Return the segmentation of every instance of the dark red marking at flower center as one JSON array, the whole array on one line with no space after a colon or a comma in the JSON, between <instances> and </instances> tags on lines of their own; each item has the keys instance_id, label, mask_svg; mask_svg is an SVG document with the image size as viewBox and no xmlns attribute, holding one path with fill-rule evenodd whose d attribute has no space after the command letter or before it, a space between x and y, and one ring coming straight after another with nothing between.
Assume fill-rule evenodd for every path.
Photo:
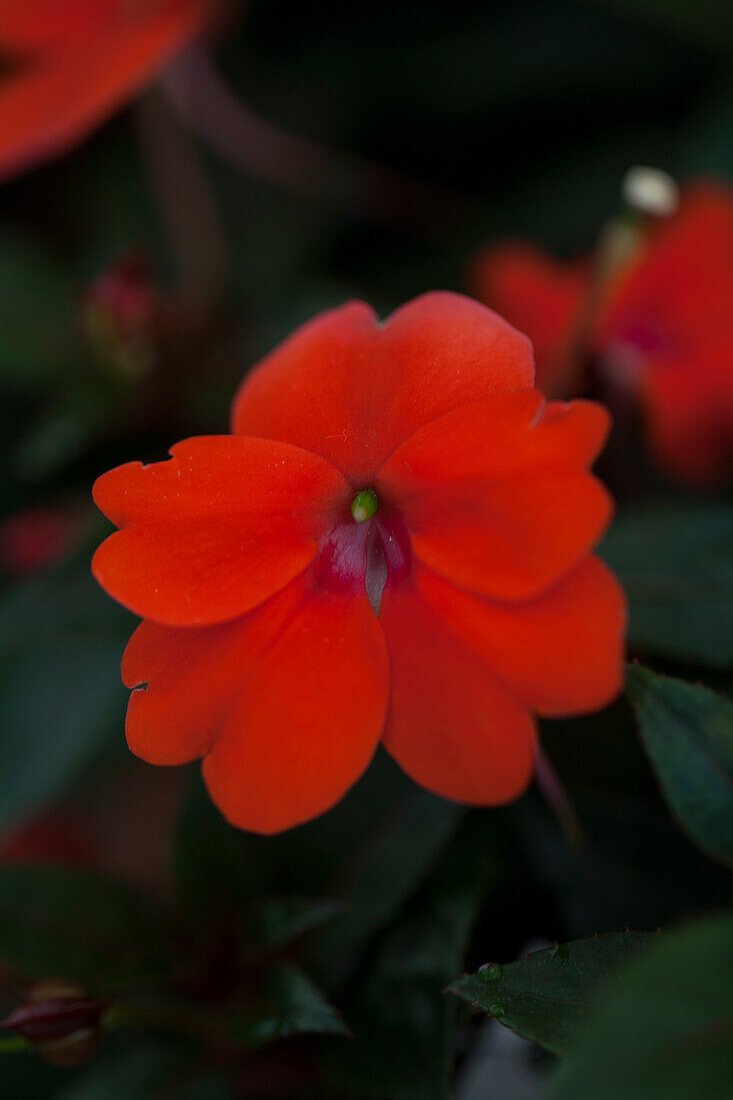
<instances>
[{"instance_id":1,"label":"dark red marking at flower center","mask_svg":"<svg viewBox=\"0 0 733 1100\"><path fill-rule=\"evenodd\" d=\"M380 503L379 509L370 519L342 522L322 539L315 565L315 577L318 587L324 590L349 590L356 595L366 591L371 605L377 614L385 586L403 582L411 572L412 553L409 532L397 513Z\"/></svg>"}]
</instances>

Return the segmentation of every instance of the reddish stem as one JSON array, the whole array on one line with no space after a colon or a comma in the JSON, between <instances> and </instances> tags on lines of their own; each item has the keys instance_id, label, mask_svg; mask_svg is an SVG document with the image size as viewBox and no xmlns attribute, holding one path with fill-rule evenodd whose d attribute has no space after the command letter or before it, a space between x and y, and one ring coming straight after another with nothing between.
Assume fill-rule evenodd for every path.
<instances>
[{"instance_id":1,"label":"reddish stem","mask_svg":"<svg viewBox=\"0 0 733 1100\"><path fill-rule=\"evenodd\" d=\"M187 126L219 154L245 171L291 191L306 192L338 202L343 206L381 221L412 225L429 225L436 219L444 220L455 208L455 198L451 193L378 164L339 152L291 133L261 118L231 91L217 70L205 45L198 41L183 52L161 76L162 85L171 102Z\"/></svg>"},{"instance_id":2,"label":"reddish stem","mask_svg":"<svg viewBox=\"0 0 733 1100\"><path fill-rule=\"evenodd\" d=\"M549 758L538 743L536 748L535 767L535 780L537 785L557 820L569 846L577 850L583 846L585 839L583 826L556 771Z\"/></svg>"}]
</instances>

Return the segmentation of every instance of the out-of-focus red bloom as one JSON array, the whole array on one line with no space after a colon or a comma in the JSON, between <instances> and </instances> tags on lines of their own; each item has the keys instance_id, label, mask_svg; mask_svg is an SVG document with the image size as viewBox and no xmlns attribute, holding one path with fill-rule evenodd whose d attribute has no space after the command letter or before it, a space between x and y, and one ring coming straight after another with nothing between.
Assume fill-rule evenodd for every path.
<instances>
[{"instance_id":1,"label":"out-of-focus red bloom","mask_svg":"<svg viewBox=\"0 0 733 1100\"><path fill-rule=\"evenodd\" d=\"M333 805L365 770L379 740L414 780L446 798L481 805L501 804L521 794L533 772L536 715L566 715L595 709L612 699L620 685L624 598L614 577L590 552L609 520L612 501L588 470L606 437L610 418L601 406L588 402L546 404L534 385L530 342L480 303L457 295L433 292L406 305L381 325L365 303L351 303L314 319L268 356L243 384L233 404L232 435L193 438L174 446L166 463L124 465L100 477L93 492L99 508L120 528L96 552L93 572L110 594L145 618L124 652L123 679L132 689L126 731L131 750L154 764L177 764L204 756L203 773L212 797L233 824L267 834L306 821Z\"/></svg>"},{"instance_id":2,"label":"out-of-focus red bloom","mask_svg":"<svg viewBox=\"0 0 733 1100\"><path fill-rule=\"evenodd\" d=\"M96 854L94 846L82 823L67 814L52 812L34 818L13 829L5 831L0 838L0 860L3 864L14 863L57 863L80 867L90 865L95 862Z\"/></svg>"},{"instance_id":3,"label":"out-of-focus red bloom","mask_svg":"<svg viewBox=\"0 0 733 1100\"><path fill-rule=\"evenodd\" d=\"M586 293L590 275L590 265L583 261L563 264L548 257L532 246L522 243L506 243L480 255L474 266L471 280L476 294L481 301L490 304L532 340L537 371L537 383L547 394L567 396L568 392L568 361L577 323Z\"/></svg>"},{"instance_id":4,"label":"out-of-focus red bloom","mask_svg":"<svg viewBox=\"0 0 733 1100\"><path fill-rule=\"evenodd\" d=\"M138 90L172 54L201 30L211 0L4 0L0 5L0 58L3 64L0 79L0 178L11 175L60 152L80 140Z\"/></svg>"},{"instance_id":5,"label":"out-of-focus red bloom","mask_svg":"<svg viewBox=\"0 0 733 1100\"><path fill-rule=\"evenodd\" d=\"M25 509L0 521L0 573L16 576L32 573L47 567L62 558L78 540L85 526L83 517L77 508L66 506L46 506Z\"/></svg>"},{"instance_id":6,"label":"out-of-focus red bloom","mask_svg":"<svg viewBox=\"0 0 733 1100\"><path fill-rule=\"evenodd\" d=\"M479 297L527 332L535 344L538 384L550 394L568 396L580 389L582 360L573 345L581 331L586 351L606 380L633 393L641 406L652 448L660 464L672 475L692 485L713 485L729 479L733 452L733 192L722 184L701 183L686 189L677 214L649 226L632 256L615 271L605 287L595 287L591 263L562 264L523 244L499 246L484 253L474 267L473 281Z\"/></svg>"}]
</instances>

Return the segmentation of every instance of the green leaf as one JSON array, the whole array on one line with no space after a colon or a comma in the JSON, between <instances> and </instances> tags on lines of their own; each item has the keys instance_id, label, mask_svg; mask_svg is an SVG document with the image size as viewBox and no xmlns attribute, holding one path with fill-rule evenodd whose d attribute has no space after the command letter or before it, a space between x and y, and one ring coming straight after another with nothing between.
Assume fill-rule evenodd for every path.
<instances>
[{"instance_id":1,"label":"green leaf","mask_svg":"<svg viewBox=\"0 0 733 1100\"><path fill-rule=\"evenodd\" d=\"M532 875L527 888L551 894L555 913L571 939L586 936L589 929L605 932L625 927L657 928L698 910L712 911L729 903L731 895L730 872L719 863L701 858L699 850L679 828L663 802L652 792L651 801L632 786L626 794L605 791L599 786L573 798L586 833L586 841L580 850L570 851L548 809L535 792L508 809L507 817L516 829L521 845L519 864L523 875ZM650 787L653 782L640 745L639 753Z\"/></svg>"},{"instance_id":2,"label":"green leaf","mask_svg":"<svg viewBox=\"0 0 733 1100\"><path fill-rule=\"evenodd\" d=\"M146 1039L133 1044L126 1044L124 1049L107 1052L76 1074L73 1080L54 1094L54 1100L109 1100L113 1097L117 1100L143 1100L156 1094L166 1080L172 1076L180 1057L172 1047Z\"/></svg>"},{"instance_id":3,"label":"green leaf","mask_svg":"<svg viewBox=\"0 0 733 1100\"><path fill-rule=\"evenodd\" d=\"M345 1005L345 1015L356 1036L351 1043L327 1050L326 1063L330 1078L348 1093L383 1100L447 1100L456 1001L443 995L445 985L462 964L467 940L483 897L493 881L496 871L496 837L491 814L477 812L468 816L422 886L398 918L383 931L367 955L362 976Z\"/></svg>"},{"instance_id":4,"label":"green leaf","mask_svg":"<svg viewBox=\"0 0 733 1100\"><path fill-rule=\"evenodd\" d=\"M231 915L252 904L252 898L257 896L264 871L259 838L230 826L212 802L196 769L179 821L173 851L173 859L178 909L194 931L206 934L209 926L219 926L223 914Z\"/></svg>"},{"instance_id":5,"label":"green leaf","mask_svg":"<svg viewBox=\"0 0 733 1100\"><path fill-rule=\"evenodd\" d=\"M249 915L249 942L271 948L282 947L320 926L329 922L344 910L341 904L325 899L291 897L264 899L254 905Z\"/></svg>"},{"instance_id":6,"label":"green leaf","mask_svg":"<svg viewBox=\"0 0 733 1100\"><path fill-rule=\"evenodd\" d=\"M510 1029L556 1054L566 1055L581 1020L597 1000L599 986L614 970L651 939L651 933L624 932L607 934L571 942L535 952L524 959L505 965L491 963L475 974L466 976L452 983L449 989L476 1007L493 1016Z\"/></svg>"},{"instance_id":7,"label":"green leaf","mask_svg":"<svg viewBox=\"0 0 733 1100\"><path fill-rule=\"evenodd\" d=\"M733 704L708 688L654 673L637 665L627 667L626 692L634 707L643 743L655 770L668 803L684 828L703 849L716 858L733 863Z\"/></svg>"},{"instance_id":8,"label":"green leaf","mask_svg":"<svg viewBox=\"0 0 733 1100\"><path fill-rule=\"evenodd\" d=\"M163 1097L174 1097L178 1100L233 1100L234 1094L232 1086L223 1073L215 1071L201 1073L199 1064L191 1061L190 1054L182 1044L137 1036L134 1041L106 1038L100 1055L88 1066L77 1071L69 1083L67 1070L62 1079L66 1081L53 1095L54 1100L159 1100Z\"/></svg>"},{"instance_id":9,"label":"green leaf","mask_svg":"<svg viewBox=\"0 0 733 1100\"><path fill-rule=\"evenodd\" d=\"M5 593L0 603L0 826L16 817L31 814L57 797L98 755L115 730L122 737L126 692L120 680L120 658L134 620L103 593L91 576L87 558L51 573L31 580Z\"/></svg>"},{"instance_id":10,"label":"green leaf","mask_svg":"<svg viewBox=\"0 0 733 1100\"><path fill-rule=\"evenodd\" d=\"M30 483L46 480L57 474L60 468L79 458L95 440L110 432L119 408L119 397L112 389L85 383L64 389L44 404L38 414L26 425L22 436L12 448L8 462L9 472L21 482Z\"/></svg>"},{"instance_id":11,"label":"green leaf","mask_svg":"<svg viewBox=\"0 0 733 1100\"><path fill-rule=\"evenodd\" d=\"M76 982L90 992L105 995L127 988L144 979L156 980L165 970L168 960L168 949L162 929L136 894L118 882L93 874L60 867L0 866L0 959L23 976L30 978L60 977Z\"/></svg>"},{"instance_id":12,"label":"green leaf","mask_svg":"<svg viewBox=\"0 0 733 1100\"><path fill-rule=\"evenodd\" d=\"M311 1033L342 1035L350 1034L340 1015L306 973L297 965L289 961L277 961L266 972L264 984L264 1008L254 1017L241 1018L235 1015L224 1027L224 1035L230 1041L248 1046L255 1046L273 1039Z\"/></svg>"},{"instance_id":13,"label":"green leaf","mask_svg":"<svg viewBox=\"0 0 733 1100\"><path fill-rule=\"evenodd\" d=\"M306 946L307 968L330 993L340 986L359 964L362 950L416 890L448 843L465 810L414 787L385 755L380 752L367 774L337 807L312 823L274 837L257 837L229 827L197 778L187 802L179 830L174 856L180 909L190 921L194 934L219 937L221 925L236 923L248 945L265 940L270 933L259 920L276 924L274 908L300 896L312 899L311 927L330 910L328 926L310 935Z\"/></svg>"},{"instance_id":14,"label":"green leaf","mask_svg":"<svg viewBox=\"0 0 733 1100\"><path fill-rule=\"evenodd\" d=\"M350 1033L338 1013L328 1002L310 978L295 964L284 961L275 964L270 970L267 981L267 995L276 1008L277 1034L281 1036L306 1033L328 1033L345 1035Z\"/></svg>"},{"instance_id":15,"label":"green leaf","mask_svg":"<svg viewBox=\"0 0 733 1100\"><path fill-rule=\"evenodd\" d=\"M619 516L602 545L600 553L619 577L629 597L630 609L629 641L633 648L679 660L722 669L733 667L733 509L722 503L656 507Z\"/></svg>"},{"instance_id":16,"label":"green leaf","mask_svg":"<svg viewBox=\"0 0 733 1100\"><path fill-rule=\"evenodd\" d=\"M308 955L328 988L340 987L358 964L360 951L377 931L384 927L419 885L446 846L465 812L464 808L440 799L422 789L414 788L407 792L352 853L340 881L340 897L345 909L343 915L335 918L322 933L315 937Z\"/></svg>"},{"instance_id":17,"label":"green leaf","mask_svg":"<svg viewBox=\"0 0 733 1100\"><path fill-rule=\"evenodd\" d=\"M604 988L600 1002L574 1038L572 1058L556 1075L550 1094L553 1100L675 1100L730 1100L733 1069L733 916L726 914L700 920L673 933L659 936L636 958L630 961Z\"/></svg>"},{"instance_id":18,"label":"green leaf","mask_svg":"<svg viewBox=\"0 0 733 1100\"><path fill-rule=\"evenodd\" d=\"M72 364L78 352L73 288L67 274L42 247L6 231L0 237L0 380L4 385L25 389L58 382L61 373Z\"/></svg>"}]
</instances>

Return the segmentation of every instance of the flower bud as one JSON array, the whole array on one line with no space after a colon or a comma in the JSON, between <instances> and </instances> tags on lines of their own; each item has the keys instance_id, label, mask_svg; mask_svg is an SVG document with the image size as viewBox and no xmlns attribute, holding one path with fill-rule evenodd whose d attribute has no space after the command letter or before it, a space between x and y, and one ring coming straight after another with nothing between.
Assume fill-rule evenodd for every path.
<instances>
[{"instance_id":1,"label":"flower bud","mask_svg":"<svg viewBox=\"0 0 733 1100\"><path fill-rule=\"evenodd\" d=\"M629 169L623 178L621 187L623 199L632 210L641 214L662 217L669 216L676 211L679 201L679 188L672 176L662 170L650 167L636 166Z\"/></svg>"},{"instance_id":2,"label":"flower bud","mask_svg":"<svg viewBox=\"0 0 733 1100\"><path fill-rule=\"evenodd\" d=\"M106 1002L89 996L83 989L62 980L47 979L37 983L28 991L26 1003L17 1008L5 1019L0 1022L0 1028L11 1031L25 1039L43 1060L53 1065L71 1067L86 1063L98 1049L101 1033L100 1019L107 1006Z\"/></svg>"},{"instance_id":3,"label":"flower bud","mask_svg":"<svg viewBox=\"0 0 733 1100\"><path fill-rule=\"evenodd\" d=\"M98 359L115 373L127 377L138 377L149 372L155 364L160 326L164 311L162 294L153 282L146 259L138 254L121 259L101 274L89 287L83 299L81 320L86 337Z\"/></svg>"},{"instance_id":4,"label":"flower bud","mask_svg":"<svg viewBox=\"0 0 733 1100\"><path fill-rule=\"evenodd\" d=\"M28 575L49 567L62 559L74 546L85 532L87 521L83 511L72 502L66 504L31 507L10 515L0 522L0 572L12 576Z\"/></svg>"}]
</instances>

